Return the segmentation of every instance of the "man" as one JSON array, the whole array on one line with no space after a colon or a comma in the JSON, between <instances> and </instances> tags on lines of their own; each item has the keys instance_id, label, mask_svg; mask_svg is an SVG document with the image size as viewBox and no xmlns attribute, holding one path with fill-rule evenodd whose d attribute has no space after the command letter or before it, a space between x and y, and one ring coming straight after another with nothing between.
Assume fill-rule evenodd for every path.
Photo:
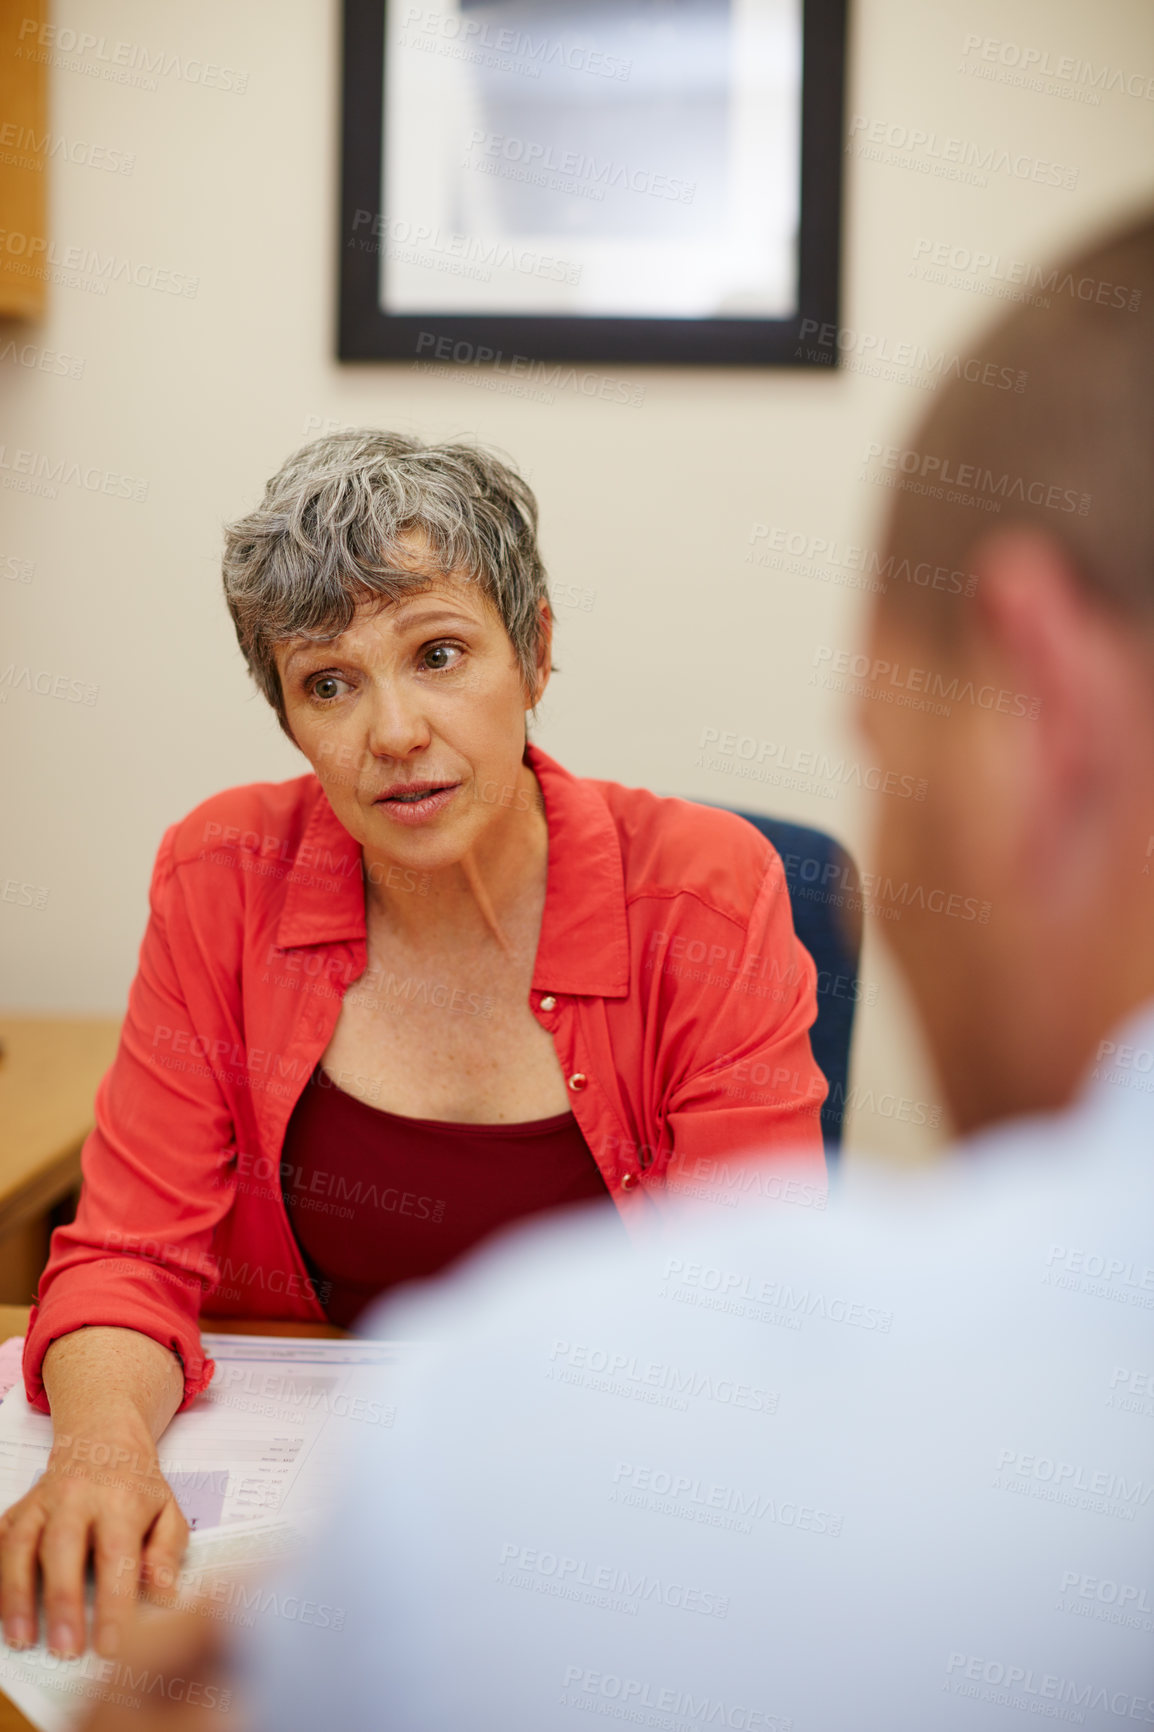
<instances>
[{"instance_id":1,"label":"man","mask_svg":"<svg viewBox=\"0 0 1154 1732\"><path fill-rule=\"evenodd\" d=\"M1027 1716L1094 1727L1154 1724L1154 535L1154 223L1146 221L1069 266L1070 290L1012 315L982 351L1026 380L1020 395L952 384L907 444L875 453L895 495L888 535L894 573L873 614L861 720L878 762L927 780L926 802L884 801L870 891L916 1003L961 1141L954 1159L918 1181L850 1174L825 1207L804 1185L752 1205L747 1168L699 1174L707 1198L623 1257L596 1222L535 1231L381 1314L382 1331L422 1343L391 1392L398 1423L385 1444L365 1436L341 1513L295 1585L348 1611L341 1631L265 1625L251 1673L258 1725L279 1732L324 1726L548 1732L607 1720L633 1726L891 1732L1024 1726Z\"/></svg>"}]
</instances>

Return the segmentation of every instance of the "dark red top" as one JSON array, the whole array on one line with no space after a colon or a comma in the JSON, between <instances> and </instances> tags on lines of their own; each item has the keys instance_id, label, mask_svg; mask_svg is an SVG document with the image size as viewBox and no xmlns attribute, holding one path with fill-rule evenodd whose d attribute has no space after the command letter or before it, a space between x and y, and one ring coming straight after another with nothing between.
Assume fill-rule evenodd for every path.
<instances>
[{"instance_id":1,"label":"dark red top","mask_svg":"<svg viewBox=\"0 0 1154 1732\"><path fill-rule=\"evenodd\" d=\"M299 1246L330 1322L347 1328L374 1298L399 1282L433 1275L488 1235L520 1218L573 1203L609 1198L608 1189L571 1112L541 1120L514 1124L453 1123L404 1117L372 1106L343 1091L318 1067L291 1114L280 1164L282 1191Z\"/></svg>"}]
</instances>

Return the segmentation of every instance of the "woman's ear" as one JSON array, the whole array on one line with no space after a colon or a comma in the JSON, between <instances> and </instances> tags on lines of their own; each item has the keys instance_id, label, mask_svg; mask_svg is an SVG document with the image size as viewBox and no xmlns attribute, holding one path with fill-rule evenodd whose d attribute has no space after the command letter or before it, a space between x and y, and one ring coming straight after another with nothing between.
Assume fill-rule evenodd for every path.
<instances>
[{"instance_id":1,"label":"woman's ear","mask_svg":"<svg viewBox=\"0 0 1154 1732\"><path fill-rule=\"evenodd\" d=\"M542 599L538 604L538 629L536 651L536 681L529 707L535 708L542 698L552 672L552 650L553 616L548 600Z\"/></svg>"}]
</instances>

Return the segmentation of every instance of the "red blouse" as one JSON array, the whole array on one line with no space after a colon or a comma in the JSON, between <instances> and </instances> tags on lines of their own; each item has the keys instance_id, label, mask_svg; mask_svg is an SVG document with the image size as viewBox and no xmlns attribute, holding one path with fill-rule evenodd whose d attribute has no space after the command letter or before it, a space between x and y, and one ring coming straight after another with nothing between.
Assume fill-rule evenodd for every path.
<instances>
[{"instance_id":1,"label":"red blouse","mask_svg":"<svg viewBox=\"0 0 1154 1732\"><path fill-rule=\"evenodd\" d=\"M199 1314L321 1322L325 1314L288 1220L278 1175L286 1131L295 1106L332 1037L345 989L366 970L365 891L361 853L311 774L282 783L242 786L213 797L166 832L152 876L150 912L117 1056L96 1097L95 1128L83 1149L83 1190L75 1222L57 1230L26 1337L24 1368L29 1401L48 1412L39 1366L51 1340L91 1323L134 1328L176 1352L185 1367L185 1404L207 1385L214 1368L200 1350ZM753 1154L809 1164L815 1191L825 1184L819 1111L827 1089L807 1038L816 1013L814 963L795 937L783 864L754 826L726 812L570 774L533 745L526 757L541 787L548 830L546 898L528 1008L552 1039L582 1135L627 1226L642 1229L668 1189L690 1194L704 1186L741 1202L732 1161ZM395 868L395 890L421 896L420 874Z\"/></svg>"},{"instance_id":2,"label":"red blouse","mask_svg":"<svg viewBox=\"0 0 1154 1732\"><path fill-rule=\"evenodd\" d=\"M580 1202L609 1199L608 1190L571 1111L538 1121L507 1124L433 1121L402 1116L375 1107L342 1090L319 1067L294 1109L286 1135L281 1166L282 1192L298 1243L330 1322L349 1328L371 1300L393 1285L435 1274L490 1234L525 1216Z\"/></svg>"}]
</instances>

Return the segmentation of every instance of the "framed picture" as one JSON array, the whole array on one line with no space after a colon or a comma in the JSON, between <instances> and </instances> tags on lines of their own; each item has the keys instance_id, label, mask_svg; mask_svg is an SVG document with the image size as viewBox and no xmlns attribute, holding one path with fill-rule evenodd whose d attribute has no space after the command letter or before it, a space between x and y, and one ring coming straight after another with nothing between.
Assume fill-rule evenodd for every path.
<instances>
[{"instance_id":1,"label":"framed picture","mask_svg":"<svg viewBox=\"0 0 1154 1732\"><path fill-rule=\"evenodd\" d=\"M533 360L635 363L825 365L838 351L806 339L838 319L846 0L345 0L339 355L342 360Z\"/></svg>"}]
</instances>

